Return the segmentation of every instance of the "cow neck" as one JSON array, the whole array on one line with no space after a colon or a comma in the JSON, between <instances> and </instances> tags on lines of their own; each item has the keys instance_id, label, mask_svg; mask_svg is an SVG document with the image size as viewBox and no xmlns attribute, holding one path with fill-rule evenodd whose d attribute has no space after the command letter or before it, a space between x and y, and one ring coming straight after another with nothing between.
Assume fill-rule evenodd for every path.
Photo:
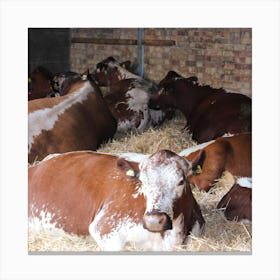
<instances>
[{"instance_id":1,"label":"cow neck","mask_svg":"<svg viewBox=\"0 0 280 280\"><path fill-rule=\"evenodd\" d=\"M188 119L194 108L199 104L201 100L205 98L210 94L216 90L206 86L194 85L186 83L184 80L177 80L176 82L175 91L178 97L177 100L176 108L177 108L182 111L186 118Z\"/></svg>"}]
</instances>

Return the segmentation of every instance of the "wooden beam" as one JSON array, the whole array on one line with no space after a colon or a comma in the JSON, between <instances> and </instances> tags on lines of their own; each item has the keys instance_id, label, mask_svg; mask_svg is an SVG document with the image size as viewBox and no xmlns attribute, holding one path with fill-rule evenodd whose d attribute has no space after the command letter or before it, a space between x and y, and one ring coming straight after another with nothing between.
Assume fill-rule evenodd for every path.
<instances>
[{"instance_id":1,"label":"wooden beam","mask_svg":"<svg viewBox=\"0 0 280 280\"><path fill-rule=\"evenodd\" d=\"M175 41L171 40L153 40L143 39L142 42L143 45L148 46L171 46L175 45Z\"/></svg>"},{"instance_id":2,"label":"wooden beam","mask_svg":"<svg viewBox=\"0 0 280 280\"><path fill-rule=\"evenodd\" d=\"M77 38L73 37L71 41L73 43L78 43L95 44L114 45L137 45L137 40L129 39L117 39L99 38Z\"/></svg>"},{"instance_id":3,"label":"wooden beam","mask_svg":"<svg viewBox=\"0 0 280 280\"><path fill-rule=\"evenodd\" d=\"M72 43L77 43L94 44L113 45L137 45L137 40L131 39L119 39L99 38L89 38L73 37L71 40ZM171 46L175 45L175 41L171 40L151 40L145 39L141 41L144 46Z\"/></svg>"}]
</instances>

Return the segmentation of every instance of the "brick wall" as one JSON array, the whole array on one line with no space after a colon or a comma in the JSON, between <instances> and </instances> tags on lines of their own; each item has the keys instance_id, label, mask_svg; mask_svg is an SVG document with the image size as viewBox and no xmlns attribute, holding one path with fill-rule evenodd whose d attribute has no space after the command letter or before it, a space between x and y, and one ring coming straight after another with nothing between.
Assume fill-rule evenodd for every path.
<instances>
[{"instance_id":1,"label":"brick wall","mask_svg":"<svg viewBox=\"0 0 280 280\"><path fill-rule=\"evenodd\" d=\"M251 96L252 52L252 30L249 28L150 28L145 30L144 39L169 40L175 40L175 46L145 46L144 51L144 68L145 76L157 82L161 80L169 70L174 70L185 76L197 75L201 83L209 84L214 87L223 87L230 90L243 93ZM85 44L77 43L72 43L71 48L71 70L79 72L83 72L88 68L93 69L96 63L109 56L113 56L121 61L130 59L133 62L137 63L137 46ZM71 29L71 37L130 39L137 39L137 28L107 28L105 29Z\"/></svg>"}]
</instances>

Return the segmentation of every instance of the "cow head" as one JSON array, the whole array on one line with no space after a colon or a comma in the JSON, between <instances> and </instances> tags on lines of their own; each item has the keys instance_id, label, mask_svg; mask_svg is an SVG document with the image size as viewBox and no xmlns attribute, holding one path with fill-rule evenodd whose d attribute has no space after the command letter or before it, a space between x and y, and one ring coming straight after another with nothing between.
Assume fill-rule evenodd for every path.
<instances>
[{"instance_id":1,"label":"cow head","mask_svg":"<svg viewBox=\"0 0 280 280\"><path fill-rule=\"evenodd\" d=\"M173 220L177 218L180 214L184 213L184 209L187 208L187 197L190 190L189 185L186 179L186 175L192 169L188 161L174 153L168 150L162 150L155 153L145 160L140 163L139 168L139 180L142 182L141 191L146 199L146 208L143 220L143 224L144 228L152 232L158 232L162 233L166 230L172 229Z\"/></svg>"},{"instance_id":2,"label":"cow head","mask_svg":"<svg viewBox=\"0 0 280 280\"><path fill-rule=\"evenodd\" d=\"M70 71L66 71L68 72L63 72L55 74L51 81L51 83L52 87L55 92L59 92L60 95L65 95L69 89L70 86L74 83L78 81L83 80L83 77L87 74L81 75L78 73Z\"/></svg>"},{"instance_id":3,"label":"cow head","mask_svg":"<svg viewBox=\"0 0 280 280\"><path fill-rule=\"evenodd\" d=\"M52 74L45 68L40 66L39 66L29 75L28 82L28 100L29 100L46 97L48 94L52 92L51 81Z\"/></svg>"},{"instance_id":4,"label":"cow head","mask_svg":"<svg viewBox=\"0 0 280 280\"><path fill-rule=\"evenodd\" d=\"M149 102L149 108L154 109L158 109L177 108L178 106L177 102L178 100L177 96L178 94L178 88L177 88L180 83L183 83L187 85L192 85L197 84L197 77L193 76L189 77L190 78L185 78L174 71L169 71L166 76L162 79L158 85L158 90L151 98Z\"/></svg>"},{"instance_id":5,"label":"cow head","mask_svg":"<svg viewBox=\"0 0 280 280\"><path fill-rule=\"evenodd\" d=\"M96 69L92 75L91 73L91 77L98 85L99 86L109 86L114 83L122 79L123 73L121 73L125 71L129 72L127 70L130 66L131 62L129 61L125 61L121 63L117 62L113 57L109 57L97 64Z\"/></svg>"}]
</instances>

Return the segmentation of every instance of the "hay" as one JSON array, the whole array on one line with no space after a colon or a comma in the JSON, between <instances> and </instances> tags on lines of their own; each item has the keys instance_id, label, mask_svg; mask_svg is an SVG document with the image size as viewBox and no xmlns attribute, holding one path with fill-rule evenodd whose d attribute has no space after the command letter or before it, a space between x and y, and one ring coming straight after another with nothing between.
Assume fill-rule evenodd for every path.
<instances>
[{"instance_id":1,"label":"hay","mask_svg":"<svg viewBox=\"0 0 280 280\"><path fill-rule=\"evenodd\" d=\"M141 134L136 134L132 132L124 134L118 134L112 141L102 145L98 150L100 152L114 153L125 152L133 152L137 153L150 154L162 149L169 149L177 153L189 147L196 145L196 142L191 139L191 136L188 130L184 129L186 122L183 116L178 113L174 119L165 122L160 126L156 128L150 128Z\"/></svg>"},{"instance_id":2,"label":"hay","mask_svg":"<svg viewBox=\"0 0 280 280\"><path fill-rule=\"evenodd\" d=\"M187 238L187 243L176 248L176 252L250 252L252 247L252 227L251 223L246 224L234 221L229 221L224 218L222 211L216 209L217 204L224 195L233 185L234 179L230 173L225 172L221 179L217 180L214 187L207 193L199 190L196 186L191 186L194 196L199 204L206 223L204 233L199 237L191 235ZM105 144L97 151L110 153L131 152L149 154L157 151L161 149L169 149L178 153L184 149L196 145L187 131L182 129L185 125L185 119L180 114L172 120L166 122L161 126L157 128L151 128L142 134L136 135L132 133L122 135L108 143ZM84 251L89 252L95 252L100 250L94 240L90 237L83 238L65 233L62 229L57 229L50 232L46 231L42 231L39 233L29 230L29 251L34 252L80 252ZM133 244L126 251L135 251Z\"/></svg>"}]
</instances>

